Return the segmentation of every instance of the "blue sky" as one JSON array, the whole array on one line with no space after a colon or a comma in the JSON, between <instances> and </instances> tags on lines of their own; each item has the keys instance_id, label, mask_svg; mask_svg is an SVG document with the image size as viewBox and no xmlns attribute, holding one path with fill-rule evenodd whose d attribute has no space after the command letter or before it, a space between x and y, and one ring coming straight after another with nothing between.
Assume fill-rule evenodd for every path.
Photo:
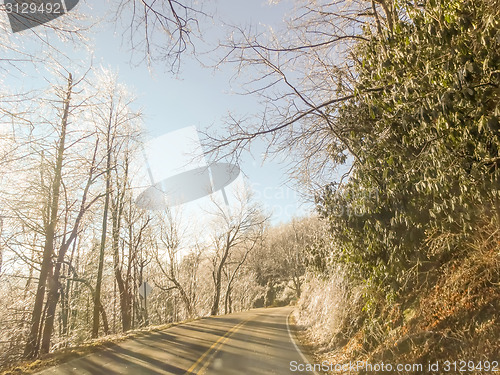
<instances>
[{"instance_id":1,"label":"blue sky","mask_svg":"<svg viewBox=\"0 0 500 375\"><path fill-rule=\"evenodd\" d=\"M230 113L240 116L253 115L262 110L254 97L237 95L238 86L231 86L230 79L235 73L230 66L224 66L218 71L204 66L192 56L184 55L178 75L172 74L167 67L157 62L153 63L151 72L146 64L132 65L127 37L122 35L122 28L106 22L90 38L94 48L92 54L93 66L101 65L118 72L120 82L125 83L137 97L137 105L143 109L146 130L152 138L172 131L191 126L204 129L210 126L217 128L222 126L224 118ZM267 0L212 0L206 12L213 14L213 18L208 18L201 21L200 26L204 33L204 41L197 46L200 52L207 51L215 46L218 40L224 40L229 29L224 23L264 30L268 26L279 27L283 20L285 13L290 11L292 1L284 0L271 6ZM245 155L241 165L243 171L250 185L254 188L257 198L261 199L267 208L275 213L274 223L288 221L292 216L302 215L312 207L310 203L304 205L295 191L288 186L285 166L269 160L262 166L259 149L263 149L262 145L256 145L254 155ZM98 17L110 13L109 4L104 2L94 3L90 9L88 4L81 2L76 9L86 15ZM19 78L23 86L42 86L47 83L42 79L36 80L36 73L27 79ZM76 59L88 53L79 49L74 49L68 44L65 51ZM213 62L217 59L212 55L203 53L197 57L204 62ZM14 36L20 40L30 37L28 31Z\"/></svg>"},{"instance_id":2,"label":"blue sky","mask_svg":"<svg viewBox=\"0 0 500 375\"><path fill-rule=\"evenodd\" d=\"M119 72L120 80L131 87L138 98L137 102L144 110L146 127L150 135L154 137L189 126L195 126L199 129L204 129L210 126L216 128L222 125L224 118L230 113L243 116L257 114L261 109L255 97L238 95L239 87L229 82L235 73L230 66L223 66L217 71L209 67L205 67L191 55L183 55L179 73L175 75L160 63L154 63L150 72L146 64L136 65L130 63L131 58L126 41L122 35L109 26L105 33L101 33L96 41L95 61ZM204 42L197 46L201 54L196 57L204 62L212 62L216 60L213 56L202 53L216 46L219 39L223 40L230 29L224 23L256 28L264 30L268 25L276 27L280 25L292 2L286 0L277 5L270 5L267 0L246 1L236 0L216 0L214 9L209 9L215 16L211 19L205 19L200 26L204 31ZM267 161L262 165L259 150L263 148L257 145L252 155L246 155L243 160L242 170L255 192L256 198L261 199L267 208L274 212L273 222L286 222L293 216L302 215L312 208L311 204L303 204L298 193L293 190L287 182L285 166L275 161Z\"/></svg>"}]
</instances>

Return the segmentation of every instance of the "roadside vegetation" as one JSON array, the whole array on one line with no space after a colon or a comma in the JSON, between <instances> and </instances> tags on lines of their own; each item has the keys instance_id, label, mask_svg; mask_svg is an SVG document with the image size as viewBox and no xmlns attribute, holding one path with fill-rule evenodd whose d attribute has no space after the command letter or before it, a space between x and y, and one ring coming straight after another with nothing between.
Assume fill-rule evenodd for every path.
<instances>
[{"instance_id":1,"label":"roadside vegetation","mask_svg":"<svg viewBox=\"0 0 500 375\"><path fill-rule=\"evenodd\" d=\"M286 29L263 36L238 28L228 46L232 52L225 58L254 73L247 89L269 103L255 122L229 121L226 135L207 142L218 156L250 146L256 136L268 139L268 154L290 154L291 173L303 190L315 197L318 211L328 230L326 235L308 246L308 273L295 320L303 326L307 342L314 344L319 358L330 359L334 365L359 360L415 364L436 361L472 361L478 366L465 369L472 373L489 373L482 363L498 361L500 330L499 301L500 147L500 39L499 4L496 0L403 2L382 0L366 1L302 2L288 20ZM349 167L345 175L338 174L344 164Z\"/></svg>"},{"instance_id":2,"label":"roadside vegetation","mask_svg":"<svg viewBox=\"0 0 500 375\"><path fill-rule=\"evenodd\" d=\"M499 155L500 73L498 4L492 1L430 1L421 6L412 4L394 5L385 26L377 23L378 31L366 28L362 34L363 40L354 44L356 81L352 87L353 96L334 109L336 127L345 130L344 139L355 159L349 180L342 184L331 183L316 197L321 216L330 223L331 246L317 248L317 270L301 300L297 319L306 329L306 337L321 348L317 355L333 363L356 361L419 364L470 361L466 370L470 373L489 373L482 363L499 360L500 312Z\"/></svg>"},{"instance_id":3,"label":"roadside vegetation","mask_svg":"<svg viewBox=\"0 0 500 375\"><path fill-rule=\"evenodd\" d=\"M54 47L50 61L58 62L46 88L20 94L10 86L0 91L0 168L0 367L114 334L206 315L224 314L256 307L296 304L295 320L300 328L300 337L318 360L338 364L353 362L423 364L425 374L429 363L467 360L467 373L491 373L483 364L500 360L500 3L496 0L434 0L420 1L376 0L300 1L282 29L247 29L237 25L211 56L221 56L217 66L234 67L243 93L256 96L265 105L251 117L228 117L224 131L207 129L202 143L213 161L240 157L258 139L267 143L265 157L279 157L288 162L290 176L302 193L316 204L316 214L274 227L250 190L244 188L229 209L214 198L206 223L184 222L180 211L147 212L136 207L131 189L134 151L140 150L143 134L142 113L135 108L133 96L113 72L93 68L81 75ZM185 2L140 2L146 12L131 19L131 48L148 62L165 61L177 73L182 56L194 49L204 13ZM0 45L8 57L0 62L7 78L15 75L5 67L19 59L20 47L13 38ZM145 280L155 288L146 302L138 290ZM123 17L135 1L123 1L118 16ZM65 32L80 35L82 29L55 30L63 40ZM32 55L24 63L32 64L48 57Z\"/></svg>"}]
</instances>

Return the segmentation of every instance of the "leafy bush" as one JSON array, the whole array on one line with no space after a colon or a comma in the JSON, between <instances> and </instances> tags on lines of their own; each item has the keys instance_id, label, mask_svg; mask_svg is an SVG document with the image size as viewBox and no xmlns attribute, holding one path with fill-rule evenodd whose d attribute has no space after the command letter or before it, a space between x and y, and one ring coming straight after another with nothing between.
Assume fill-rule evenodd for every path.
<instances>
[{"instance_id":1,"label":"leafy bush","mask_svg":"<svg viewBox=\"0 0 500 375\"><path fill-rule=\"evenodd\" d=\"M454 257L482 218L497 220L500 216L499 176L500 158L498 152L500 145L500 24L497 7L490 1L430 0L422 8L407 4L398 9L405 16L392 27L376 34L366 28L366 41L359 42L356 48L358 78L354 98L338 109L337 128L345 129L346 140L355 157L353 175L344 186L333 184L327 187L318 199L319 210L329 221L334 241L331 260L347 264L352 276L387 290L399 290L419 266L443 263ZM431 244L444 235L447 239L439 249Z\"/></svg>"}]
</instances>

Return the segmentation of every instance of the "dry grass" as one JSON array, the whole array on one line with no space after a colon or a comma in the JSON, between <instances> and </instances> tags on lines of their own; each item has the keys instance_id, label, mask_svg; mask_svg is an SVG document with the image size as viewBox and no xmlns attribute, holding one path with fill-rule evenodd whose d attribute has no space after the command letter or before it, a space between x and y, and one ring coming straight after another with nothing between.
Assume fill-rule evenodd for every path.
<instances>
[{"instance_id":1,"label":"dry grass","mask_svg":"<svg viewBox=\"0 0 500 375\"><path fill-rule=\"evenodd\" d=\"M190 319L180 322L167 324L156 326L152 326L141 329L133 330L121 335L111 335L91 341L87 343L74 347L61 349L43 356L38 359L29 361L24 361L6 366L0 366L0 375L12 375L31 374L56 365L68 362L73 359L79 358L86 355L100 351L117 344L125 340L139 337L152 332L162 331L175 326L197 320L195 319Z\"/></svg>"},{"instance_id":2,"label":"dry grass","mask_svg":"<svg viewBox=\"0 0 500 375\"><path fill-rule=\"evenodd\" d=\"M440 271L438 280L432 287L422 290L418 305L393 336L388 338L372 356L374 359L395 358L410 363L423 363L448 360L486 361L500 360L500 249L497 231L493 235L481 237L470 246L465 257L448 262ZM482 374L481 370L469 373Z\"/></svg>"},{"instance_id":3,"label":"dry grass","mask_svg":"<svg viewBox=\"0 0 500 375\"><path fill-rule=\"evenodd\" d=\"M301 298L297 305L294 317L301 334L302 341L308 345L313 345L318 353L328 353L334 348L348 341L362 323L362 314L360 314L363 305L362 300L362 288L349 283L341 269L340 268L327 279L321 279L309 277Z\"/></svg>"},{"instance_id":4,"label":"dry grass","mask_svg":"<svg viewBox=\"0 0 500 375\"><path fill-rule=\"evenodd\" d=\"M461 258L456 258L431 271L423 283L421 274L417 276L418 283L414 283L414 288L402 294L392 305L382 300L379 315L371 319L360 320L361 291L359 287L349 290L349 285L338 271L328 280L310 280L296 313L297 321L304 328L298 333L302 341L312 346L317 361L327 361L334 364L362 361L374 363L422 363L466 360L475 361L500 361L500 231L492 227L487 227L481 232L476 234L475 240L466 247ZM492 374L479 370L461 373L474 374ZM397 372L401 374L415 374L415 372Z\"/></svg>"}]
</instances>

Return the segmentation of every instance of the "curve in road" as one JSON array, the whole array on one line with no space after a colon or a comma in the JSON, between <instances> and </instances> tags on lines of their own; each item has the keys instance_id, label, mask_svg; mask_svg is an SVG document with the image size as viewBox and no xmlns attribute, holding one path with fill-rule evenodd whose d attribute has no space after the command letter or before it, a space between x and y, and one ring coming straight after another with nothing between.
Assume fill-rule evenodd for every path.
<instances>
[{"instance_id":1,"label":"curve in road","mask_svg":"<svg viewBox=\"0 0 500 375\"><path fill-rule=\"evenodd\" d=\"M288 316L292 309L291 307L256 309L244 312L221 316L205 318L176 326L166 330L147 334L141 337L127 340L104 350L42 371L37 375L71 375L98 374L113 375L119 374L144 375L174 374L179 375L264 375L268 374L279 375L291 374L304 375L315 375L314 371L297 371L297 364L305 364L307 360L295 343L288 325Z\"/></svg>"}]
</instances>

